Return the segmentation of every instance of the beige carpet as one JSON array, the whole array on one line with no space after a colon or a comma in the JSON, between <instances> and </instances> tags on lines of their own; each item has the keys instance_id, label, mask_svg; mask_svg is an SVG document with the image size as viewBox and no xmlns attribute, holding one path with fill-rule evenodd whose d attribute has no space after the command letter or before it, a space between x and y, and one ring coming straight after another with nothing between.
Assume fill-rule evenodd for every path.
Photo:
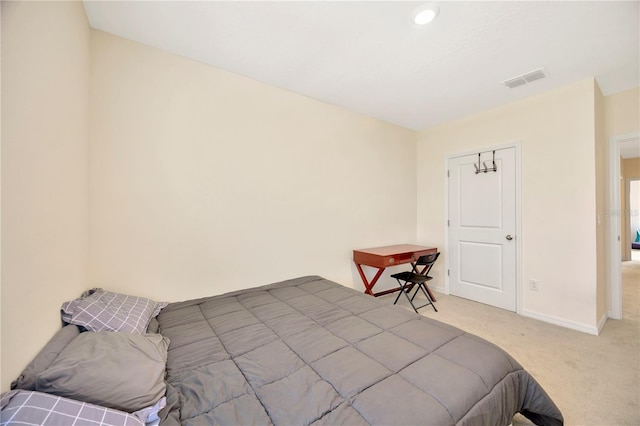
<instances>
[{"instance_id":1,"label":"beige carpet","mask_svg":"<svg viewBox=\"0 0 640 426\"><path fill-rule=\"evenodd\" d=\"M554 400L562 412L567 425L640 425L640 262L623 262L623 320L608 320L600 335L595 336L553 325L461 298L436 293L438 313L434 312L430 306L419 311L424 315L458 327L489 340L507 351L528 370ZM515 416L513 426L530 424L523 416ZM408 306L406 299L401 298L400 305Z\"/></svg>"}]
</instances>

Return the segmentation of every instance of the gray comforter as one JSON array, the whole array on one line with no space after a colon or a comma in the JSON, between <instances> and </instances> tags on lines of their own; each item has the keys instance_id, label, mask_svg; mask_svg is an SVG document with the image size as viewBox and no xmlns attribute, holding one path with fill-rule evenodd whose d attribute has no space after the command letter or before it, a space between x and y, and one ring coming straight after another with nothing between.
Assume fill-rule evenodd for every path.
<instances>
[{"instance_id":1,"label":"gray comforter","mask_svg":"<svg viewBox=\"0 0 640 426\"><path fill-rule=\"evenodd\" d=\"M158 330L170 339L167 367L167 407L160 413L164 424L304 425L365 424L393 425L510 424L515 413L520 412L538 424L563 424L562 415L547 394L513 358L493 344L461 330L424 317L316 276L311 276L213 297L171 304L158 315Z\"/></svg>"}]
</instances>

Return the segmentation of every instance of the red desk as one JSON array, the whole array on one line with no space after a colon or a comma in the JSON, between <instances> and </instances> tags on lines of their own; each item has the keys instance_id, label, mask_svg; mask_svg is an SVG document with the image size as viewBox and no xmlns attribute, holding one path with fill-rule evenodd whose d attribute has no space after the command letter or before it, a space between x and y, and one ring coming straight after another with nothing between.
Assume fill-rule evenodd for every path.
<instances>
[{"instance_id":1,"label":"red desk","mask_svg":"<svg viewBox=\"0 0 640 426\"><path fill-rule=\"evenodd\" d=\"M406 244L396 245L355 250L353 252L353 260L361 278L365 286L365 293L375 297L401 290L400 287L383 291L377 293L373 293L372 289L386 268L386 267L415 262L420 256L437 252L438 248ZM369 283L363 272L362 265L378 268L377 272L373 279Z\"/></svg>"}]
</instances>

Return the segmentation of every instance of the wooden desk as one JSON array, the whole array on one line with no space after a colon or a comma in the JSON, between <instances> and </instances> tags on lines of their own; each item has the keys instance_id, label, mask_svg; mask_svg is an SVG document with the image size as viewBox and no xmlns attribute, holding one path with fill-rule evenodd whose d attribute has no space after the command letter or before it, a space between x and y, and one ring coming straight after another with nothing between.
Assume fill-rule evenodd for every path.
<instances>
[{"instance_id":1,"label":"wooden desk","mask_svg":"<svg viewBox=\"0 0 640 426\"><path fill-rule=\"evenodd\" d=\"M374 296L379 296L399 291L400 287L383 291L377 293L373 293L373 288L384 271L386 267L415 262L420 256L437 252L438 248L406 244L396 245L355 250L353 252L353 260L361 278L365 286L365 293ZM369 283L363 272L362 265L378 268L377 272L373 279Z\"/></svg>"}]
</instances>

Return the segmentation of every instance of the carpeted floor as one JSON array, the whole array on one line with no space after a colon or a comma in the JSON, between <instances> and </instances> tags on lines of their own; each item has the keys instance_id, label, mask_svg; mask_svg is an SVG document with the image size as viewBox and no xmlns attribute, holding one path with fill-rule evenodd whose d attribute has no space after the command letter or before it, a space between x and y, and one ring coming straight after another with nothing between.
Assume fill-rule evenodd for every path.
<instances>
[{"instance_id":1,"label":"carpeted floor","mask_svg":"<svg viewBox=\"0 0 640 426\"><path fill-rule=\"evenodd\" d=\"M506 350L530 372L553 399L563 413L566 425L640 425L640 261L623 262L623 320L608 320L600 335L595 336L557 326L457 297L436 293L438 313L427 307L420 310L423 315L445 322L487 339ZM523 416L515 416L513 426L530 424ZM409 306L406 300L398 304Z\"/></svg>"}]
</instances>

